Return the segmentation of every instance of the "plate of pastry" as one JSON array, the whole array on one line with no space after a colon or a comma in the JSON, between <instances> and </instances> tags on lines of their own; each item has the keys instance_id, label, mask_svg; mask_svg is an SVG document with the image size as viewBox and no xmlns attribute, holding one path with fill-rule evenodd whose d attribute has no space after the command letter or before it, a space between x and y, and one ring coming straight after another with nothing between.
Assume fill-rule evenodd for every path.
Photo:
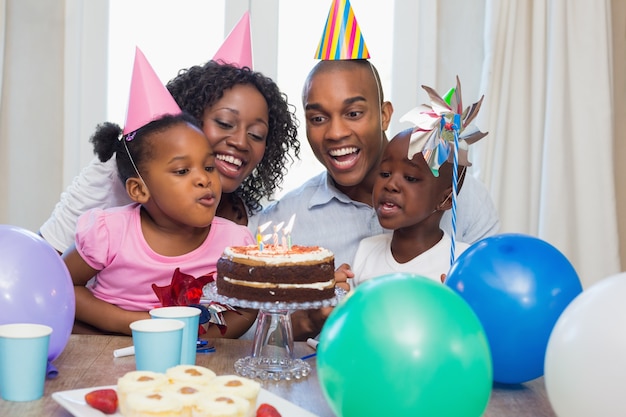
<instances>
[{"instance_id":1,"label":"plate of pastry","mask_svg":"<svg viewBox=\"0 0 626 417\"><path fill-rule=\"evenodd\" d=\"M262 388L259 382L236 375L225 375L215 376L206 368L194 365L182 365L169 369L166 374L146 371L132 371L119 378L118 385L85 388L52 393L52 398L75 417L98 417L107 416L122 417L130 415L135 416L186 416L190 415L208 417L216 416L231 417L255 417L258 409L270 406L276 410L281 417L316 417L314 414Z\"/></svg>"}]
</instances>

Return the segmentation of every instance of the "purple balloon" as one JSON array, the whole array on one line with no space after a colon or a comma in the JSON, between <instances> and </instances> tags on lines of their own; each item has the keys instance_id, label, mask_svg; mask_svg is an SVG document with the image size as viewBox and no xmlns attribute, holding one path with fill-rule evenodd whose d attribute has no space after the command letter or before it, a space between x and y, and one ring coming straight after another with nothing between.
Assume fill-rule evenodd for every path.
<instances>
[{"instance_id":1,"label":"purple balloon","mask_svg":"<svg viewBox=\"0 0 626 417\"><path fill-rule=\"evenodd\" d=\"M23 323L32 323L48 325L53 329L50 339L48 360L52 361L60 355L66 345L72 330L75 314L75 300L73 283L64 262L54 248L38 235L30 231L12 225L0 225L0 324Z\"/></svg>"}]
</instances>

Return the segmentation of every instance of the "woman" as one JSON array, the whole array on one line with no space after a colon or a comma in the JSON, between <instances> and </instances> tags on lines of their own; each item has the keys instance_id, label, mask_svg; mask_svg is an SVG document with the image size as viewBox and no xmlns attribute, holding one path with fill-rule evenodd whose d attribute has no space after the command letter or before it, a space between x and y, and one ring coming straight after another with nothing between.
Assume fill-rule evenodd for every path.
<instances>
[{"instance_id":1,"label":"woman","mask_svg":"<svg viewBox=\"0 0 626 417\"><path fill-rule=\"evenodd\" d=\"M297 139L297 121L292 107L271 79L246 67L241 68L210 61L203 65L183 70L166 86L182 110L197 118L215 153L216 166L222 185L222 197L217 209L216 215L247 226L248 217L261 209L260 201L271 196L282 181L287 170L287 162L292 160L290 150L295 157L299 156L300 145ZM120 206L132 203L119 179L114 157L106 162L95 159L85 168L62 195L51 216L40 229L40 234L61 254L74 244L77 218L89 209ZM77 322L73 332L93 332L91 328ZM239 309L252 323L256 315L255 310ZM209 328L208 337L219 337L218 328ZM242 334L229 335L236 338Z\"/></svg>"}]
</instances>

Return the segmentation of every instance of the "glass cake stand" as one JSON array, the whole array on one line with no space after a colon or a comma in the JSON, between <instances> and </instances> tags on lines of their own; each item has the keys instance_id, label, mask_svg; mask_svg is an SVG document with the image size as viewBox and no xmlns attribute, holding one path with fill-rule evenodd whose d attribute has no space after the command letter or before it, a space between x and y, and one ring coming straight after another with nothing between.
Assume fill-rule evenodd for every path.
<instances>
[{"instance_id":1,"label":"glass cake stand","mask_svg":"<svg viewBox=\"0 0 626 417\"><path fill-rule=\"evenodd\" d=\"M293 334L290 314L293 310L316 309L335 306L346 293L344 289L336 288L334 297L324 300L312 302L262 302L245 300L223 296L218 293L215 283L210 283L204 289L204 296L202 301L215 301L219 303L246 308L258 309L257 324L255 331L251 355L237 360L234 365L237 373L245 377L267 380L285 380L300 379L309 375L311 367L308 363L294 356L293 343Z\"/></svg>"}]
</instances>

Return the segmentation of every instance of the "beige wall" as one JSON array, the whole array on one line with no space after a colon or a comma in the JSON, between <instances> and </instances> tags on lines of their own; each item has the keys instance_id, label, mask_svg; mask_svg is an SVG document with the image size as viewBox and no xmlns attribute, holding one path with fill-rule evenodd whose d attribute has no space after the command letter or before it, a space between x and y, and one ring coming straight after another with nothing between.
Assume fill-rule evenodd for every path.
<instances>
[{"instance_id":1,"label":"beige wall","mask_svg":"<svg viewBox=\"0 0 626 417\"><path fill-rule=\"evenodd\" d=\"M620 242L621 271L626 270L626 214L626 169L626 130L624 126L626 119L626 2L619 0L612 0L612 23L614 62L614 116L615 170L618 222Z\"/></svg>"},{"instance_id":2,"label":"beige wall","mask_svg":"<svg viewBox=\"0 0 626 417\"><path fill-rule=\"evenodd\" d=\"M4 31L7 41L4 46L2 80L2 98L0 110L0 177L2 197L0 201L0 223L6 223L34 229L46 218L44 214L50 212L59 196L61 179L61 173L58 167L63 165L62 149L57 138L63 137L64 57L64 3L57 1L19 0L6 0L5 10L0 10L6 16ZM44 83L34 81L43 78L47 79Z\"/></svg>"}]
</instances>

